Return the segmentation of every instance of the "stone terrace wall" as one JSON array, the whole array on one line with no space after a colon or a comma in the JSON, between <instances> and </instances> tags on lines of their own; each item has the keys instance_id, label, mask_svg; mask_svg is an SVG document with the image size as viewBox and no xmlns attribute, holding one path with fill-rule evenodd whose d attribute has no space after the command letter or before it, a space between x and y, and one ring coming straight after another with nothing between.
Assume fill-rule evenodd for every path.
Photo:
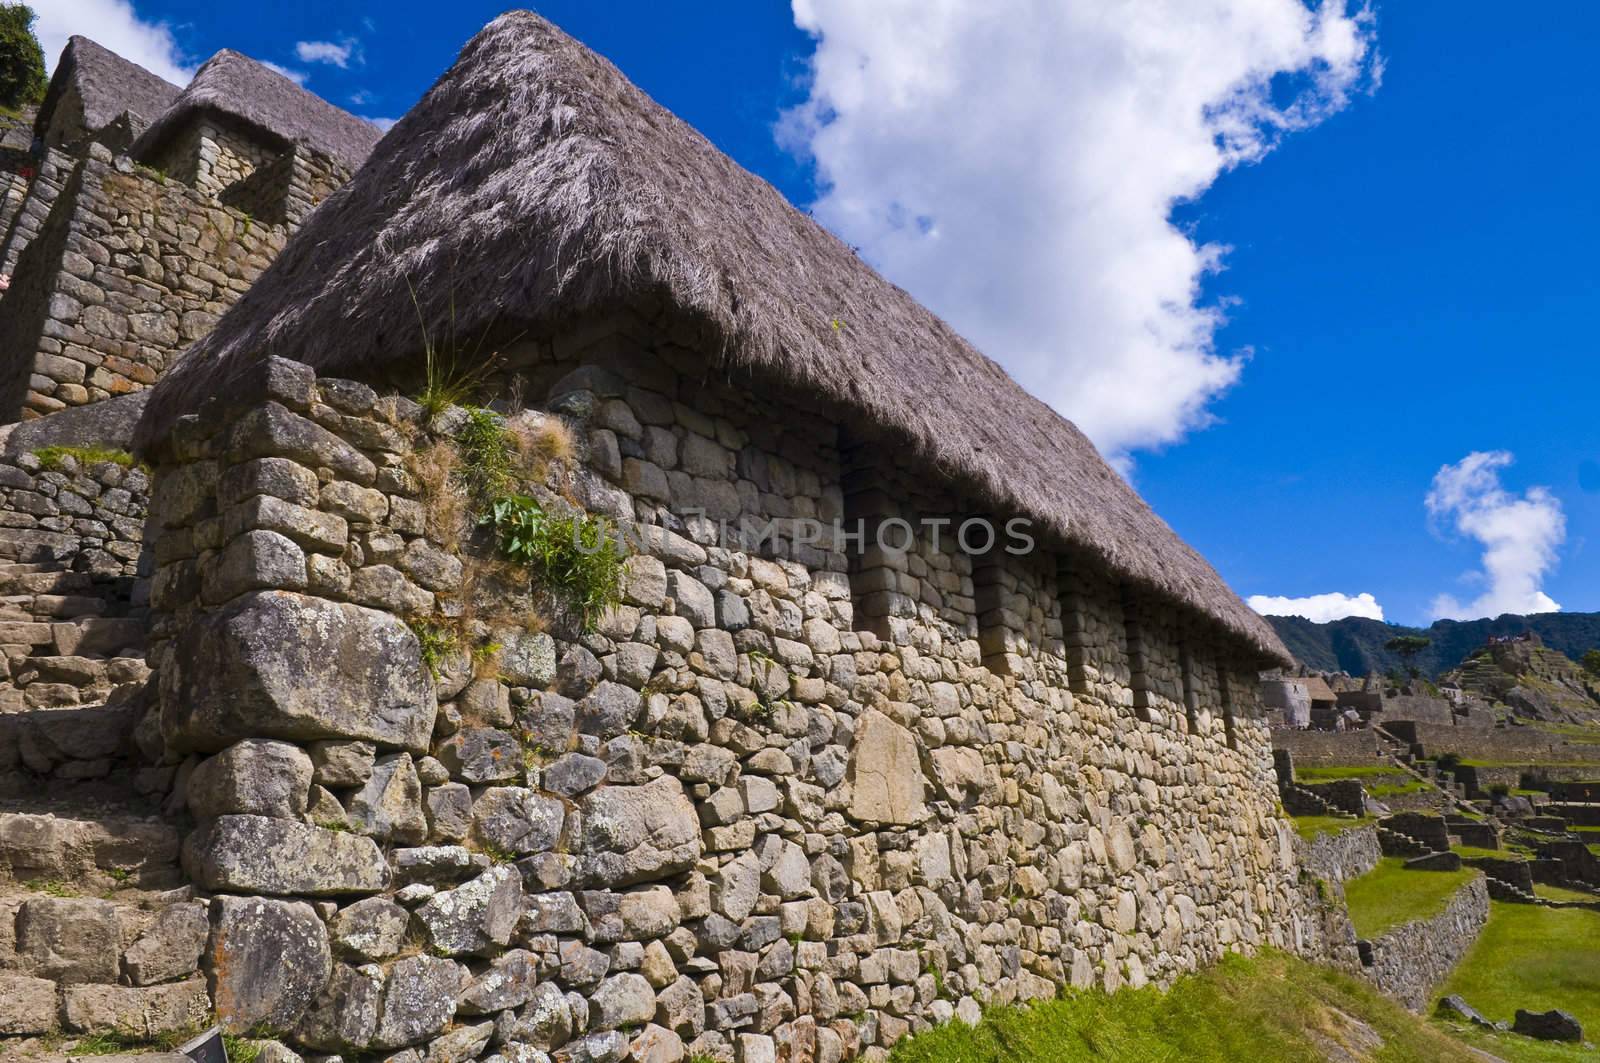
<instances>
[{"instance_id":1,"label":"stone terrace wall","mask_svg":"<svg viewBox=\"0 0 1600 1063\"><path fill-rule=\"evenodd\" d=\"M1368 730L1337 732L1305 731L1290 729L1276 729L1271 732L1271 741L1274 748L1288 750L1292 755L1296 764L1301 766L1330 765L1388 764L1379 758L1380 749L1375 732Z\"/></svg>"},{"instance_id":2,"label":"stone terrace wall","mask_svg":"<svg viewBox=\"0 0 1600 1063\"><path fill-rule=\"evenodd\" d=\"M21 419L130 392L151 385L181 349L204 334L282 249L286 228L252 221L237 210L221 206L194 189L143 170L95 145L54 201L47 219L18 262L11 291L0 302L0 353L6 376L0 380L0 416Z\"/></svg>"},{"instance_id":3,"label":"stone terrace wall","mask_svg":"<svg viewBox=\"0 0 1600 1063\"><path fill-rule=\"evenodd\" d=\"M1369 825L1345 830L1318 833L1310 842L1301 842L1300 864L1305 870L1331 883L1340 883L1367 873L1377 866L1382 856L1375 828Z\"/></svg>"},{"instance_id":4,"label":"stone terrace wall","mask_svg":"<svg viewBox=\"0 0 1600 1063\"><path fill-rule=\"evenodd\" d=\"M1269 944L1320 954L1325 928L1275 802L1267 733L1251 674L1176 613L1053 557L865 556L862 561L786 534L746 552L721 537L715 521L845 515L852 505L835 427L802 405L707 383L704 368L682 352L645 352L613 338L577 357L534 347L521 370L556 385L551 401L584 438L588 467L555 488L631 524L647 545L628 562L623 602L587 634L557 622L550 634L497 622L498 678L453 659L431 678L403 618L460 610L462 563L430 531L415 475L412 405L275 360L262 369L253 406L209 408L180 422L156 480L151 521L158 528L152 658L159 671L161 733L197 827L185 842L185 868L212 900L208 956L217 1011L236 1029L264 1023L309 1049L418 1047L453 1059L563 1046L563 1059L676 1058L682 1047L740 1061L875 1058L903 1035L992 1004L1052 995L1058 986L1163 983L1235 949ZM882 603L864 619L889 637L855 629L857 605Z\"/></svg>"},{"instance_id":5,"label":"stone terrace wall","mask_svg":"<svg viewBox=\"0 0 1600 1063\"><path fill-rule=\"evenodd\" d=\"M33 453L0 460L0 655L0 712L101 702L114 688L143 680L147 672L143 660L148 592L142 540L149 485L146 472L107 461L86 466L69 456L48 470Z\"/></svg>"},{"instance_id":6,"label":"stone terrace wall","mask_svg":"<svg viewBox=\"0 0 1600 1063\"><path fill-rule=\"evenodd\" d=\"M1439 915L1427 920L1416 920L1392 929L1376 940L1364 945L1362 952L1365 975L1382 991L1415 1012L1421 1012L1429 1005L1433 992L1448 976L1477 938L1489 916L1489 894L1484 878L1479 875L1462 887Z\"/></svg>"},{"instance_id":7,"label":"stone terrace wall","mask_svg":"<svg viewBox=\"0 0 1600 1063\"><path fill-rule=\"evenodd\" d=\"M1514 763L1523 759L1533 762L1545 761L1553 764L1600 762L1600 753L1592 744L1569 741L1558 735L1531 727L1506 727L1486 730L1419 723L1396 724L1393 733L1400 739L1421 745L1429 758L1452 752L1464 760L1494 763Z\"/></svg>"},{"instance_id":8,"label":"stone terrace wall","mask_svg":"<svg viewBox=\"0 0 1600 1063\"><path fill-rule=\"evenodd\" d=\"M283 146L263 143L261 139L217 120L198 118L177 134L160 156L150 161L170 177L194 188L213 200L229 187L247 178L260 167L269 164L283 152Z\"/></svg>"},{"instance_id":9,"label":"stone terrace wall","mask_svg":"<svg viewBox=\"0 0 1600 1063\"><path fill-rule=\"evenodd\" d=\"M48 150L34 177L27 184L21 201L10 215L4 229L0 229L0 273L15 275L22 253L43 228L52 211L55 201L75 168L74 160L62 151Z\"/></svg>"}]
</instances>

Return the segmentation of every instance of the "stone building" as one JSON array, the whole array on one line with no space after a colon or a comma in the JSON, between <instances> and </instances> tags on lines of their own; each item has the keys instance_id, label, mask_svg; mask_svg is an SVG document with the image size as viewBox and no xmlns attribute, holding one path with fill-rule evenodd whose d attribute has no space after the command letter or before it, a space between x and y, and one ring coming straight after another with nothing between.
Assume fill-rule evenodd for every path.
<instances>
[{"instance_id":1,"label":"stone building","mask_svg":"<svg viewBox=\"0 0 1600 1063\"><path fill-rule=\"evenodd\" d=\"M108 660L73 710L24 708L0 734L0 777L63 800L120 797L114 824L79 805L0 812L0 866L17 884L47 876L93 883L94 900L16 891L0 900L1 1037L110 1029L150 1040L211 1017L305 1052L415 1059L826 1061L881 1058L903 1036L1061 987L1162 985L1237 948L1344 957L1352 942L1304 877L1276 793L1257 672L1290 663L1275 635L1065 422L932 315L596 56L534 14L513 11L492 23L231 308L152 388L135 443L152 474L108 500L149 511L148 683ZM618 531L626 544L615 597L592 602L508 562L506 539L480 522L499 510ZM105 470L45 470L19 456L15 498L106 497ZM495 412L411 401L472 387ZM54 653L17 676L70 672ZM48 643L49 623L14 633Z\"/></svg>"},{"instance_id":2,"label":"stone building","mask_svg":"<svg viewBox=\"0 0 1600 1063\"><path fill-rule=\"evenodd\" d=\"M229 50L217 54L181 90L83 37L73 37L64 51L36 119L31 150L0 155L6 195L0 206L0 270L10 281L0 300L0 418L10 422L137 391L153 383L183 346L201 337L272 259L288 234L359 165L381 134L375 127L330 105L260 64Z\"/></svg>"}]
</instances>

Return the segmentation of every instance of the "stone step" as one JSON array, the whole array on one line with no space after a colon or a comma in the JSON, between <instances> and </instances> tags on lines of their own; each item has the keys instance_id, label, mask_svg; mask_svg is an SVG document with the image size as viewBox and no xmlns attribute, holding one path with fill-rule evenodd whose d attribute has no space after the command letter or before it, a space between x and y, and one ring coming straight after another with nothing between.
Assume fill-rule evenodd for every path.
<instances>
[{"instance_id":1,"label":"stone step","mask_svg":"<svg viewBox=\"0 0 1600 1063\"><path fill-rule=\"evenodd\" d=\"M0 579L14 576L51 571L65 571L64 567L58 564L48 563L30 563L10 561L0 563Z\"/></svg>"},{"instance_id":2,"label":"stone step","mask_svg":"<svg viewBox=\"0 0 1600 1063\"><path fill-rule=\"evenodd\" d=\"M125 888L84 896L57 884L49 890L0 890L0 920L11 930L6 967L0 971L0 992L6 1032L36 1041L9 1037L0 1042L0 1058L26 1060L90 1058L87 1044L79 1056L72 1041L85 1035L107 1035L122 1043L178 1042L213 1020L214 1008L199 964L208 941L207 905L188 886L159 891ZM167 1056L100 1056L94 1058L163 1059Z\"/></svg>"},{"instance_id":3,"label":"stone step","mask_svg":"<svg viewBox=\"0 0 1600 1063\"><path fill-rule=\"evenodd\" d=\"M149 673L143 657L92 658L74 655L41 655L14 659L8 662L9 676L0 683L0 718L37 711L96 706L107 701L125 701L139 690ZM0 754L0 770L4 770L5 758Z\"/></svg>"},{"instance_id":4,"label":"stone step","mask_svg":"<svg viewBox=\"0 0 1600 1063\"><path fill-rule=\"evenodd\" d=\"M17 800L37 795L48 800L59 787L110 777L126 767L134 748L133 731L143 713L142 701L133 699L119 703L55 708L37 708L0 714L0 808L15 809ZM52 784L41 792L41 782L48 780Z\"/></svg>"},{"instance_id":5,"label":"stone step","mask_svg":"<svg viewBox=\"0 0 1600 1063\"><path fill-rule=\"evenodd\" d=\"M10 881L14 891L97 893L122 887L150 889L176 888L184 881L178 866L180 835L176 827L151 811L143 814L129 810L129 805L142 803L130 793L128 803L75 804L57 801L54 808L36 806L33 810L0 810L0 881Z\"/></svg>"},{"instance_id":6,"label":"stone step","mask_svg":"<svg viewBox=\"0 0 1600 1063\"><path fill-rule=\"evenodd\" d=\"M87 592L93 589L93 579L90 573L58 569L15 573L0 572L0 595L9 598L14 596L48 594L55 595ZM35 569L41 566L27 566Z\"/></svg>"}]
</instances>

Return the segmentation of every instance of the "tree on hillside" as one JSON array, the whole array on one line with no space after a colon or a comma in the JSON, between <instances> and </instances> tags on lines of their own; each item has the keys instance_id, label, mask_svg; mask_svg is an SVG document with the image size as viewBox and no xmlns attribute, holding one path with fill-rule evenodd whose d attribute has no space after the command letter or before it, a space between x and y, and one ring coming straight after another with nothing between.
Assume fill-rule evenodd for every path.
<instances>
[{"instance_id":1,"label":"tree on hillside","mask_svg":"<svg viewBox=\"0 0 1600 1063\"><path fill-rule=\"evenodd\" d=\"M1392 638L1385 643L1385 649L1398 655L1402 658L1411 677L1416 678L1419 673L1414 663L1416 656L1431 645L1431 640L1427 637L1412 635L1403 635Z\"/></svg>"},{"instance_id":2,"label":"tree on hillside","mask_svg":"<svg viewBox=\"0 0 1600 1063\"><path fill-rule=\"evenodd\" d=\"M36 15L30 7L21 3L0 3L0 106L13 109L43 100L47 84L43 51L33 31Z\"/></svg>"},{"instance_id":3,"label":"tree on hillside","mask_svg":"<svg viewBox=\"0 0 1600 1063\"><path fill-rule=\"evenodd\" d=\"M1583 656L1581 661L1584 671L1592 676L1600 677L1600 648L1589 649Z\"/></svg>"}]
</instances>

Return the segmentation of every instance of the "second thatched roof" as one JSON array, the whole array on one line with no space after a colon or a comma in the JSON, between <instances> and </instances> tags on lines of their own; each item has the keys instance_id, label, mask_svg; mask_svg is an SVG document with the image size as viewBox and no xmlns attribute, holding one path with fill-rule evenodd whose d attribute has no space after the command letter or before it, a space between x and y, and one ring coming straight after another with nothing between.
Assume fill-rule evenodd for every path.
<instances>
[{"instance_id":1,"label":"second thatched roof","mask_svg":"<svg viewBox=\"0 0 1600 1063\"><path fill-rule=\"evenodd\" d=\"M38 115L35 128L42 135L49 125L56 108L62 104L70 88L76 88L83 110L83 122L89 132L99 131L127 112L135 114L146 123L152 122L165 111L180 94L179 87L85 37L73 35L63 50Z\"/></svg>"},{"instance_id":2,"label":"second thatched roof","mask_svg":"<svg viewBox=\"0 0 1600 1063\"><path fill-rule=\"evenodd\" d=\"M629 82L616 68L532 12L509 12L474 37L453 66L377 148L357 177L321 205L266 273L158 385L139 432L142 448L162 438L173 422L264 357L277 354L333 373L377 373L396 360L420 358L422 326L433 336L502 333L549 335L585 315L631 310L671 325L728 365L818 393L858 425L889 430L923 461L1003 513L1029 516L1042 536L1090 552L1119 577L1181 603L1220 625L1263 661L1291 661L1274 632L1113 472L1081 433L899 288L884 280L844 245Z\"/></svg>"},{"instance_id":3,"label":"second thatched roof","mask_svg":"<svg viewBox=\"0 0 1600 1063\"><path fill-rule=\"evenodd\" d=\"M301 143L333 158L352 171L361 166L382 134L373 124L340 109L259 62L227 48L215 54L197 72L191 82L134 145L133 155L149 159L197 113L211 112L242 123L281 143Z\"/></svg>"}]
</instances>

